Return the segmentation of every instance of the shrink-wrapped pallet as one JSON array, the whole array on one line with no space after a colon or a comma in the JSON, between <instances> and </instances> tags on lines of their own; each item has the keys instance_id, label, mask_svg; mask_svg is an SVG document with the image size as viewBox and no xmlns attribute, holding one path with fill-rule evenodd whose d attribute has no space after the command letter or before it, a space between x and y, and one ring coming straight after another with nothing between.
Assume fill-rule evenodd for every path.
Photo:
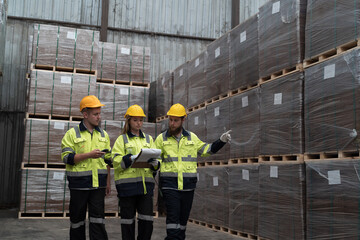
<instances>
[{"instance_id":1,"label":"shrink-wrapped pallet","mask_svg":"<svg viewBox=\"0 0 360 240\"><path fill-rule=\"evenodd\" d=\"M228 131L230 126L229 122L230 116L230 101L228 97L227 99L220 101L214 103L206 106L206 142L210 144L219 139L222 134L226 131ZM210 161L214 160L227 161L230 155L230 144L226 143L217 153L205 158L205 161Z\"/></svg>"},{"instance_id":2,"label":"shrink-wrapped pallet","mask_svg":"<svg viewBox=\"0 0 360 240\"><path fill-rule=\"evenodd\" d=\"M205 84L206 90L204 93L203 97L206 101L212 98L223 94L227 94L229 87L230 72L229 71L229 35L225 34L208 45L206 51L206 59L205 63L206 75Z\"/></svg>"},{"instance_id":3,"label":"shrink-wrapped pallet","mask_svg":"<svg viewBox=\"0 0 360 240\"><path fill-rule=\"evenodd\" d=\"M232 139L230 147L230 159L248 157L258 157L260 150L260 89L256 88L234 96L230 98L230 126Z\"/></svg>"},{"instance_id":4,"label":"shrink-wrapped pallet","mask_svg":"<svg viewBox=\"0 0 360 240\"><path fill-rule=\"evenodd\" d=\"M230 31L230 52L229 50L230 58L230 66L229 66L231 75L229 85L229 89L232 90L239 88L247 88L256 85L259 79L259 66L258 33L258 15L255 15L239 25Z\"/></svg>"},{"instance_id":5,"label":"shrink-wrapped pallet","mask_svg":"<svg viewBox=\"0 0 360 240\"><path fill-rule=\"evenodd\" d=\"M305 69L305 99L304 103L305 135L305 152L311 152L337 151L348 150L358 150L357 132L360 130L360 106L358 103L358 97L360 93L360 85L358 81L360 75L359 66L359 56L360 50L356 49L345 54L333 58L321 63Z\"/></svg>"},{"instance_id":6,"label":"shrink-wrapped pallet","mask_svg":"<svg viewBox=\"0 0 360 240\"><path fill-rule=\"evenodd\" d=\"M267 77L284 69L294 68L297 64L302 62L304 53L304 36L306 12L306 0L271 0L264 4L259 10L259 71L260 77Z\"/></svg>"},{"instance_id":7,"label":"shrink-wrapped pallet","mask_svg":"<svg viewBox=\"0 0 360 240\"><path fill-rule=\"evenodd\" d=\"M69 208L70 192L68 188L68 182L67 182L65 170L34 169L22 169L22 181L21 196L20 213L40 213L44 212L55 213L63 213L68 212Z\"/></svg>"},{"instance_id":8,"label":"shrink-wrapped pallet","mask_svg":"<svg viewBox=\"0 0 360 240\"><path fill-rule=\"evenodd\" d=\"M31 74L29 98L28 111L29 114L42 114L68 116L66 117L75 116L82 117L82 113L80 111L80 102L82 98L88 95L95 95L96 91L96 77L92 75L67 73L61 72L38 70L32 70Z\"/></svg>"},{"instance_id":9,"label":"shrink-wrapped pallet","mask_svg":"<svg viewBox=\"0 0 360 240\"><path fill-rule=\"evenodd\" d=\"M154 81L150 83L149 94L149 108L150 110L148 114L149 114L148 119L149 122L156 122L157 104L157 98L156 91L157 81Z\"/></svg>"},{"instance_id":10,"label":"shrink-wrapped pallet","mask_svg":"<svg viewBox=\"0 0 360 240\"><path fill-rule=\"evenodd\" d=\"M260 92L260 154L263 155L294 154L303 153L303 125L302 117L303 113L303 72L297 72L292 74L288 75L261 85Z\"/></svg>"},{"instance_id":11,"label":"shrink-wrapped pallet","mask_svg":"<svg viewBox=\"0 0 360 240\"><path fill-rule=\"evenodd\" d=\"M246 165L241 165L233 166L229 167L229 210L229 227L230 229L253 235L258 235L258 216L259 174L259 164L248 164Z\"/></svg>"},{"instance_id":12,"label":"shrink-wrapped pallet","mask_svg":"<svg viewBox=\"0 0 360 240\"><path fill-rule=\"evenodd\" d=\"M3 68L4 64L5 48L6 25L7 19L7 1L5 0L0 0L0 77L2 76Z\"/></svg>"},{"instance_id":13,"label":"shrink-wrapped pallet","mask_svg":"<svg viewBox=\"0 0 360 240\"><path fill-rule=\"evenodd\" d=\"M156 87L156 118L161 117L166 115L172 104L172 100L173 82L173 76L172 72L166 71L168 72L163 73L156 82L157 82Z\"/></svg>"},{"instance_id":14,"label":"shrink-wrapped pallet","mask_svg":"<svg viewBox=\"0 0 360 240\"><path fill-rule=\"evenodd\" d=\"M116 140L122 133L123 128L125 124L125 121L106 120L102 120L101 123L101 128L105 130L108 134L110 139L110 144L112 148Z\"/></svg>"},{"instance_id":15,"label":"shrink-wrapped pallet","mask_svg":"<svg viewBox=\"0 0 360 240\"><path fill-rule=\"evenodd\" d=\"M186 109L188 105L188 62L186 62L174 70L173 75L174 73L173 80L173 104L178 103L182 104Z\"/></svg>"},{"instance_id":16,"label":"shrink-wrapped pallet","mask_svg":"<svg viewBox=\"0 0 360 240\"><path fill-rule=\"evenodd\" d=\"M56 120L34 119L29 118L26 122L26 128L25 141L23 162L28 164L37 163L51 163L60 164L64 162L61 159L61 142L63 137L68 130L73 127L78 125L80 122L73 122Z\"/></svg>"},{"instance_id":17,"label":"shrink-wrapped pallet","mask_svg":"<svg viewBox=\"0 0 360 240\"><path fill-rule=\"evenodd\" d=\"M360 1L358 0L351 1L345 0L330 1L326 0L307 0L307 13L305 35L305 60L330 50L334 49L339 46L355 40L360 37L360 31L359 27L360 23Z\"/></svg>"},{"instance_id":18,"label":"shrink-wrapped pallet","mask_svg":"<svg viewBox=\"0 0 360 240\"><path fill-rule=\"evenodd\" d=\"M151 136L152 136L153 140L155 141L156 138L159 133L157 131L157 127L156 123L144 122L143 121L142 131Z\"/></svg>"},{"instance_id":19,"label":"shrink-wrapped pallet","mask_svg":"<svg viewBox=\"0 0 360 240\"><path fill-rule=\"evenodd\" d=\"M50 25L38 24L34 24L34 33L32 51L32 63L36 65L41 65L52 66L61 68L62 67L73 69L74 68L87 72L92 71L93 74L97 68L99 37L99 32L97 31Z\"/></svg>"},{"instance_id":20,"label":"shrink-wrapped pallet","mask_svg":"<svg viewBox=\"0 0 360 240\"><path fill-rule=\"evenodd\" d=\"M304 213L305 201L305 177L304 164L297 164L278 163L274 164L260 164L259 171L259 182L258 221L258 236L267 239L305 239L305 217Z\"/></svg>"},{"instance_id":21,"label":"shrink-wrapped pallet","mask_svg":"<svg viewBox=\"0 0 360 240\"><path fill-rule=\"evenodd\" d=\"M124 116L128 108L132 105L137 104L142 108L146 116L148 111L149 88L131 86L123 85L111 84L107 84L97 83L96 85L97 87L96 94L102 104L106 105L102 109L101 115L103 120L114 120L118 121L125 120Z\"/></svg>"},{"instance_id":22,"label":"shrink-wrapped pallet","mask_svg":"<svg viewBox=\"0 0 360 240\"><path fill-rule=\"evenodd\" d=\"M156 123L156 129L157 135L158 135L168 130L169 122L169 121L170 120L166 119L164 120L163 120L159 122Z\"/></svg>"},{"instance_id":23,"label":"shrink-wrapped pallet","mask_svg":"<svg viewBox=\"0 0 360 240\"><path fill-rule=\"evenodd\" d=\"M99 47L98 53L98 57L97 74L99 79L112 80L117 80L120 82L132 82L140 84L150 83L150 48L146 47L133 46L104 42L100 42Z\"/></svg>"},{"instance_id":24,"label":"shrink-wrapped pallet","mask_svg":"<svg viewBox=\"0 0 360 240\"><path fill-rule=\"evenodd\" d=\"M188 62L188 108L195 106L204 102L205 101L204 96L207 96L206 91L208 91L210 85L206 84L205 57L205 52L203 52L200 54L195 58Z\"/></svg>"},{"instance_id":25,"label":"shrink-wrapped pallet","mask_svg":"<svg viewBox=\"0 0 360 240\"><path fill-rule=\"evenodd\" d=\"M206 206L206 202L209 196L205 195L207 183L206 184L207 168L199 168L197 169L198 175L198 179L196 187L194 194L194 197L190 214L190 219L196 220L199 221L204 222L207 220L206 215L206 210L205 212Z\"/></svg>"},{"instance_id":26,"label":"shrink-wrapped pallet","mask_svg":"<svg viewBox=\"0 0 360 240\"><path fill-rule=\"evenodd\" d=\"M187 129L192 132L196 134L199 139L204 142L206 142L206 108L202 108L202 109L189 113L187 119ZM198 161L202 162L205 161L206 158L204 158L199 155L198 157Z\"/></svg>"},{"instance_id":27,"label":"shrink-wrapped pallet","mask_svg":"<svg viewBox=\"0 0 360 240\"><path fill-rule=\"evenodd\" d=\"M114 169L111 169L110 172L111 180L110 178L111 189L111 193L105 197L105 217L106 215L110 216L114 216L114 212L115 214L119 212L118 200L115 182L114 177ZM107 214L108 213L110 214Z\"/></svg>"},{"instance_id":28,"label":"shrink-wrapped pallet","mask_svg":"<svg viewBox=\"0 0 360 240\"><path fill-rule=\"evenodd\" d=\"M360 199L359 176L358 172L360 165L359 159L348 160L342 159L339 160L306 161L306 205L307 227L307 239L356 239L360 236L359 223L359 217L360 213L359 204Z\"/></svg>"},{"instance_id":29,"label":"shrink-wrapped pallet","mask_svg":"<svg viewBox=\"0 0 360 240\"><path fill-rule=\"evenodd\" d=\"M205 201L205 222L216 226L225 227L229 227L229 203L228 180L228 168L221 166L214 167L206 167L206 174L205 178L206 186L204 193Z\"/></svg>"}]
</instances>

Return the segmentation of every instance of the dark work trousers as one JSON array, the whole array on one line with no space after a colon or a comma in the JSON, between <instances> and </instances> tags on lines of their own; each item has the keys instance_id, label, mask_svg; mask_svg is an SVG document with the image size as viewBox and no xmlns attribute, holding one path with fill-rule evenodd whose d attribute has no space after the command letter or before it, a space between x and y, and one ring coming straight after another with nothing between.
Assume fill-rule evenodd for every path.
<instances>
[{"instance_id":1,"label":"dark work trousers","mask_svg":"<svg viewBox=\"0 0 360 240\"><path fill-rule=\"evenodd\" d=\"M89 219L89 236L91 240L101 240L108 239L107 234L105 227L105 223L104 218L105 217L104 208L105 188L98 188L100 189L86 190L76 190L70 189L70 204L69 208L70 212L70 220L71 224L70 231L70 239L77 240L86 240L85 225L86 211L88 207Z\"/></svg>"},{"instance_id":2,"label":"dark work trousers","mask_svg":"<svg viewBox=\"0 0 360 240\"><path fill-rule=\"evenodd\" d=\"M162 192L166 208L167 215L166 220L167 238L166 236L165 240L172 240L177 239L181 240L185 239L185 234L187 222L189 217L192 205L194 194L194 190L190 191L183 191L168 189L162 189Z\"/></svg>"},{"instance_id":3,"label":"dark work trousers","mask_svg":"<svg viewBox=\"0 0 360 240\"><path fill-rule=\"evenodd\" d=\"M119 197L119 201L121 221L122 240L135 240L135 220L136 210L138 213L138 235L137 240L150 240L152 235L153 227L153 197L149 194L141 195L125 197Z\"/></svg>"}]
</instances>

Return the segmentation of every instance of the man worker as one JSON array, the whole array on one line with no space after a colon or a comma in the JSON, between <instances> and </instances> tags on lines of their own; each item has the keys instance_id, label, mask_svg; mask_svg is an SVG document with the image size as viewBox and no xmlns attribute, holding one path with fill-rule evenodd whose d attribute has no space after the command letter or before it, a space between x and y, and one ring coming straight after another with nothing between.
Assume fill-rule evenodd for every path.
<instances>
[{"instance_id":1,"label":"man worker","mask_svg":"<svg viewBox=\"0 0 360 240\"><path fill-rule=\"evenodd\" d=\"M63 161L66 165L66 171L70 193L70 203L69 207L70 217L70 239L82 240L86 240L85 227L85 221L87 208L89 215L89 233L90 239L108 239L104 219L105 215L104 210L104 199L105 195L110 194L110 173L111 157L110 140L108 134L98 126L101 119L101 108L103 105L96 96L90 95L83 98L80 103L80 110L83 115L83 119L78 126L69 129L63 137L61 146L62 150L61 156Z\"/></svg>"},{"instance_id":2,"label":"man worker","mask_svg":"<svg viewBox=\"0 0 360 240\"><path fill-rule=\"evenodd\" d=\"M202 142L193 132L188 131L183 128L183 124L187 115L185 107L178 103L173 105L167 113L169 120L169 129L158 136L155 141L155 146L162 151L161 155L160 176L160 186L167 212L166 225L167 236L164 240L185 239L186 226L190 213L197 181L197 158L198 154L204 157L218 152L227 142L231 141L230 130L222 134L220 138L211 144Z\"/></svg>"}]
</instances>

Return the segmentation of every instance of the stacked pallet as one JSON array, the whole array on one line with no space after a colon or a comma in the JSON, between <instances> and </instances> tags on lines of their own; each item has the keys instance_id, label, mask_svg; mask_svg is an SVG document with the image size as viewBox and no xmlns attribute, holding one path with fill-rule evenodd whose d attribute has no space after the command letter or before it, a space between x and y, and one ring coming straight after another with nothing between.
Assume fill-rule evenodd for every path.
<instances>
[{"instance_id":1,"label":"stacked pallet","mask_svg":"<svg viewBox=\"0 0 360 240\"><path fill-rule=\"evenodd\" d=\"M3 70L5 51L5 38L6 28L7 10L7 5L6 0L0 0L0 78L3 74Z\"/></svg>"}]
</instances>

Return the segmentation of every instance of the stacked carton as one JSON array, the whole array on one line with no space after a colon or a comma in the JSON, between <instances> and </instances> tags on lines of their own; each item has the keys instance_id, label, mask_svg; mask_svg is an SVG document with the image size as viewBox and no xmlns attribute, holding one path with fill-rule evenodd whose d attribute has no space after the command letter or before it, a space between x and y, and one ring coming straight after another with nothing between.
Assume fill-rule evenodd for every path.
<instances>
[{"instance_id":1,"label":"stacked carton","mask_svg":"<svg viewBox=\"0 0 360 240\"><path fill-rule=\"evenodd\" d=\"M0 78L2 75L4 62L5 50L5 40L7 13L7 5L6 0L0 0Z\"/></svg>"}]
</instances>

